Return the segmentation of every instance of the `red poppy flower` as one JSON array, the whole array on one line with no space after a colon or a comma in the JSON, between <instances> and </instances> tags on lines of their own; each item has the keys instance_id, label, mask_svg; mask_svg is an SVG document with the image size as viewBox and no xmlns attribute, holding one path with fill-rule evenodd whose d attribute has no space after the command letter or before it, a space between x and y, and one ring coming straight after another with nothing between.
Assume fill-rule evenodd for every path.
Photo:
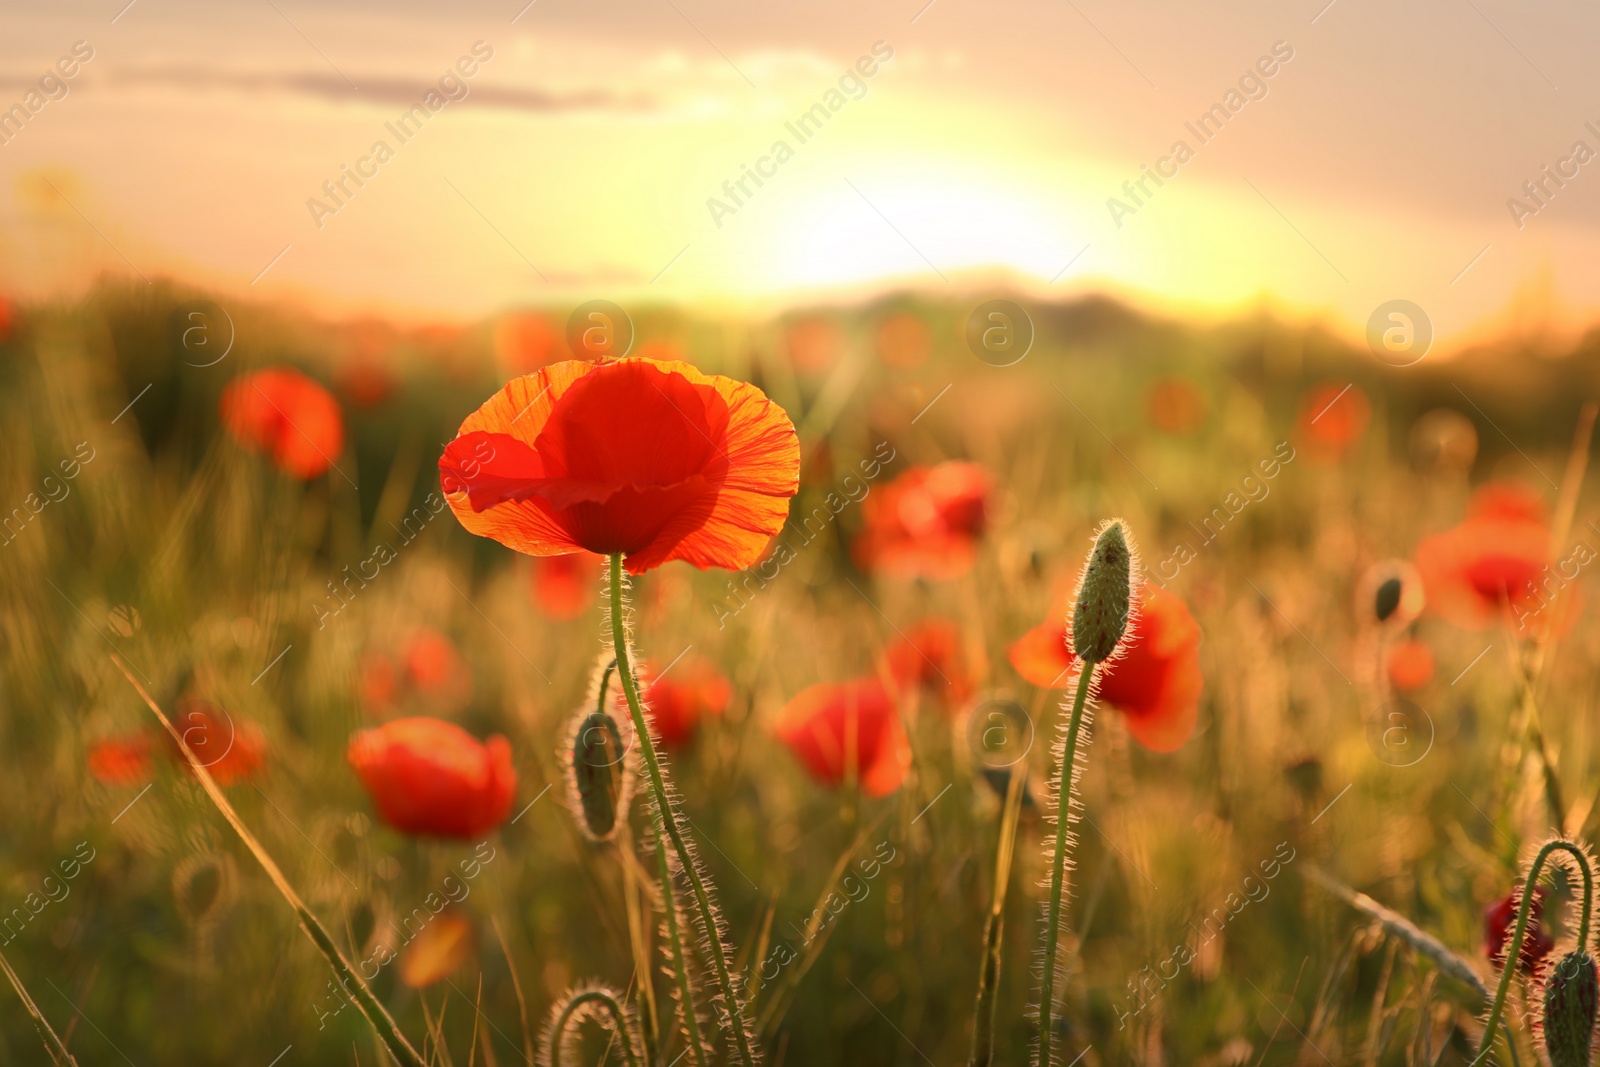
<instances>
[{"instance_id":1,"label":"red poppy flower","mask_svg":"<svg viewBox=\"0 0 1600 1067\"><path fill-rule=\"evenodd\" d=\"M1390 682L1396 690L1403 692L1415 691L1424 687L1432 680L1435 668L1435 659L1430 646L1424 642L1416 640L1406 640L1395 643L1389 650L1387 660L1387 670Z\"/></svg>"},{"instance_id":2,"label":"red poppy flower","mask_svg":"<svg viewBox=\"0 0 1600 1067\"><path fill-rule=\"evenodd\" d=\"M294 369L278 367L247 374L231 382L223 392L220 404L221 418L228 431L244 448L268 454L281 469L301 479L311 479L327 470L344 448L344 426L338 402L325 388Z\"/></svg>"},{"instance_id":3,"label":"red poppy flower","mask_svg":"<svg viewBox=\"0 0 1600 1067\"><path fill-rule=\"evenodd\" d=\"M1123 642L1124 654L1102 667L1098 682L1098 700L1116 707L1125 715L1130 734L1143 746L1157 752L1175 751L1189 738L1196 724L1203 681L1199 663L1200 629L1182 600L1152 583L1145 584L1139 613ZM1070 629L1063 610L1056 613L1055 618L1024 635L1010 648L1010 660L1021 675L1035 685L1057 688L1066 687L1075 659L1070 650Z\"/></svg>"},{"instance_id":4,"label":"red poppy flower","mask_svg":"<svg viewBox=\"0 0 1600 1067\"><path fill-rule=\"evenodd\" d=\"M464 838L476 837L499 825L510 812L517 782L508 741L498 734L481 743L457 726L431 717L397 719L377 728L356 733L346 755L385 822L404 832Z\"/></svg>"},{"instance_id":5,"label":"red poppy flower","mask_svg":"<svg viewBox=\"0 0 1600 1067\"><path fill-rule=\"evenodd\" d=\"M908 687L924 687L939 696L947 709L958 709L971 695L973 687L964 652L960 630L954 622L946 618L931 617L902 632L886 652L888 671L898 684Z\"/></svg>"},{"instance_id":6,"label":"red poppy flower","mask_svg":"<svg viewBox=\"0 0 1600 1067\"><path fill-rule=\"evenodd\" d=\"M640 669L640 677L645 680L643 694L647 708L647 716L663 746L672 749L682 747L692 739L705 715L721 715L726 711L733 694L731 683L710 662L700 659L690 659L674 665L668 674L658 676L649 664ZM615 697L619 714L626 716L629 712L620 688Z\"/></svg>"},{"instance_id":7,"label":"red poppy flower","mask_svg":"<svg viewBox=\"0 0 1600 1067\"><path fill-rule=\"evenodd\" d=\"M153 767L151 739L147 733L135 733L122 736L104 739L95 743L88 752L87 763L89 773L98 780L109 785L130 786L143 784L153 776Z\"/></svg>"},{"instance_id":8,"label":"red poppy flower","mask_svg":"<svg viewBox=\"0 0 1600 1067\"><path fill-rule=\"evenodd\" d=\"M1175 435L1192 434L1204 424L1207 413L1206 398L1194 384L1183 378L1169 377L1159 379L1150 386L1146 395L1147 412L1151 422L1159 429Z\"/></svg>"},{"instance_id":9,"label":"red poppy flower","mask_svg":"<svg viewBox=\"0 0 1600 1067\"><path fill-rule=\"evenodd\" d=\"M899 787L910 764L910 749L893 698L875 677L843 683L813 685L795 696L781 714L776 731L816 779L833 786L843 783L853 766L864 793L870 796L885 796Z\"/></svg>"},{"instance_id":10,"label":"red poppy flower","mask_svg":"<svg viewBox=\"0 0 1600 1067\"><path fill-rule=\"evenodd\" d=\"M196 759L211 775L220 786L257 777L264 768L267 748L266 736L256 723L237 718L221 707L206 701L190 699L181 703L173 720L173 724ZM193 771L192 765L175 743L169 743L168 752L185 770Z\"/></svg>"},{"instance_id":11,"label":"red poppy flower","mask_svg":"<svg viewBox=\"0 0 1600 1067\"><path fill-rule=\"evenodd\" d=\"M864 570L880 569L890 574L939 580L957 577L969 569L976 555L978 542L986 527L990 482L986 470L972 462L949 461L930 467L912 467L863 502L866 526L853 545L856 561Z\"/></svg>"},{"instance_id":12,"label":"red poppy flower","mask_svg":"<svg viewBox=\"0 0 1600 1067\"><path fill-rule=\"evenodd\" d=\"M787 415L752 385L705 374L686 364L627 359L606 363L562 362L511 382L467 419L440 459L441 484L460 522L469 530L527 554L545 556L582 551L626 554L629 573L638 574L676 558L704 568L743 569L756 563L787 518L789 499L798 488L799 442Z\"/></svg>"},{"instance_id":13,"label":"red poppy flower","mask_svg":"<svg viewBox=\"0 0 1600 1067\"><path fill-rule=\"evenodd\" d=\"M1487 908L1484 919L1486 952L1496 967L1503 967L1509 941L1514 930L1521 891L1515 890L1504 898ZM1519 969L1526 975L1533 976L1545 958L1554 949L1554 941L1543 931L1541 923L1544 899L1548 894L1547 886L1536 886L1536 893L1530 908L1528 924L1519 956Z\"/></svg>"},{"instance_id":14,"label":"red poppy flower","mask_svg":"<svg viewBox=\"0 0 1600 1067\"><path fill-rule=\"evenodd\" d=\"M1352 384L1329 384L1311 390L1302 400L1297 427L1310 455L1315 459L1329 461L1339 460L1365 432L1370 420L1370 404L1364 393Z\"/></svg>"},{"instance_id":15,"label":"red poppy flower","mask_svg":"<svg viewBox=\"0 0 1600 1067\"><path fill-rule=\"evenodd\" d=\"M461 658L454 645L448 638L434 630L425 628L416 633L406 645L403 656L407 678L416 689L424 693L435 692L450 685L461 675L463 668Z\"/></svg>"},{"instance_id":16,"label":"red poppy flower","mask_svg":"<svg viewBox=\"0 0 1600 1067\"><path fill-rule=\"evenodd\" d=\"M11 333L15 319L14 309L10 301L0 295L0 342L7 340Z\"/></svg>"},{"instance_id":17,"label":"red poppy flower","mask_svg":"<svg viewBox=\"0 0 1600 1067\"><path fill-rule=\"evenodd\" d=\"M1467 518L1455 528L1421 541L1416 551L1416 564L1421 573L1429 605L1457 625L1472 629L1484 629L1505 616L1508 607L1513 616L1539 608L1537 588L1544 579L1544 570L1549 559L1551 535L1543 520L1542 507L1529 491L1507 484L1492 484L1479 490L1469 506Z\"/></svg>"},{"instance_id":18,"label":"red poppy flower","mask_svg":"<svg viewBox=\"0 0 1600 1067\"><path fill-rule=\"evenodd\" d=\"M532 587L535 600L545 614L554 620L569 620L583 614L596 597L604 565L603 558L592 554L579 552L560 556L552 556L535 559L532 574Z\"/></svg>"}]
</instances>

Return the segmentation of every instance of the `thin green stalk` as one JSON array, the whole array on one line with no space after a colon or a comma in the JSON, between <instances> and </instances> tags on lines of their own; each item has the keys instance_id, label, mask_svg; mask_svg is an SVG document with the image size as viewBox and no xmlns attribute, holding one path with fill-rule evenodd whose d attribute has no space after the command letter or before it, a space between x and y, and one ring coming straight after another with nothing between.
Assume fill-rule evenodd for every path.
<instances>
[{"instance_id":1,"label":"thin green stalk","mask_svg":"<svg viewBox=\"0 0 1600 1067\"><path fill-rule=\"evenodd\" d=\"M654 845L658 860L667 937L673 957L675 978L678 986L680 1007L684 1020L685 1032L695 1067L707 1067L707 1059L688 968L689 963L678 920L676 887L672 878L665 845L659 827L655 826Z\"/></svg>"},{"instance_id":2,"label":"thin green stalk","mask_svg":"<svg viewBox=\"0 0 1600 1067\"><path fill-rule=\"evenodd\" d=\"M1082 661L1060 768L1057 795L1057 820L1046 928L1041 990L1038 1011L1039 1033L1039 1066L1052 1066L1053 1008L1056 965L1061 919L1063 891L1075 757L1081 729L1084 706L1095 668L1095 663Z\"/></svg>"},{"instance_id":3,"label":"thin green stalk","mask_svg":"<svg viewBox=\"0 0 1600 1067\"><path fill-rule=\"evenodd\" d=\"M179 732L118 655L112 654L112 659L179 747L204 791L248 849L295 913L302 927L334 971L346 993L357 1006L401 1067L426 1067L422 1058L400 1031L396 1022L344 957L326 931L309 910L265 849L243 823L204 765L195 755Z\"/></svg>"},{"instance_id":4,"label":"thin green stalk","mask_svg":"<svg viewBox=\"0 0 1600 1067\"><path fill-rule=\"evenodd\" d=\"M654 1065L658 1060L659 1023L649 949L645 936L645 906L629 825L624 821L617 844L618 854L624 877L625 906L638 986L637 1002L641 1020L641 1038L646 1064Z\"/></svg>"},{"instance_id":5,"label":"thin green stalk","mask_svg":"<svg viewBox=\"0 0 1600 1067\"><path fill-rule=\"evenodd\" d=\"M689 882L710 949L711 964L722 996L727 1025L743 1067L754 1067L756 1061L746 1024L743 1004L736 994L715 912L705 880L697 869L667 792L665 774L655 750L627 653L627 636L623 614L622 557L619 553L610 555L609 585L612 633L618 669L662 826L670 841Z\"/></svg>"},{"instance_id":6,"label":"thin green stalk","mask_svg":"<svg viewBox=\"0 0 1600 1067\"><path fill-rule=\"evenodd\" d=\"M77 1067L77 1061L68 1051L61 1038L57 1035L23 985L19 977L4 956L0 953L0 966L21 1000L52 1059L54 1064L66 1064Z\"/></svg>"},{"instance_id":7,"label":"thin green stalk","mask_svg":"<svg viewBox=\"0 0 1600 1067\"><path fill-rule=\"evenodd\" d=\"M983 957L975 1007L973 1040L968 1067L989 1067L993 1059L993 1032L998 1000L997 994L1003 954L1003 916L1018 822L1026 777L1025 772L1012 767L1002 811L996 857L992 905L986 925Z\"/></svg>"},{"instance_id":8,"label":"thin green stalk","mask_svg":"<svg viewBox=\"0 0 1600 1067\"><path fill-rule=\"evenodd\" d=\"M1500 978L1473 1067L1483 1062L1491 1051L1509 989L1512 974L1517 970L1539 875L1547 858L1555 851L1565 851L1571 855L1583 877L1583 896L1580 914L1577 945L1581 951L1589 951L1590 924L1593 893L1593 877L1588 857L1583 849L1571 841L1557 839L1546 843L1536 855L1529 868L1520 901L1516 925L1505 955Z\"/></svg>"},{"instance_id":9,"label":"thin green stalk","mask_svg":"<svg viewBox=\"0 0 1600 1067\"><path fill-rule=\"evenodd\" d=\"M610 992L602 989L591 989L576 994L567 1001L552 1025L548 1050L550 1067L560 1067L566 1029L574 1015L591 1004L596 1004L608 1011L611 1016L613 1037L620 1043L626 1067L639 1067L638 1054L626 1020L626 1014L617 1000Z\"/></svg>"}]
</instances>

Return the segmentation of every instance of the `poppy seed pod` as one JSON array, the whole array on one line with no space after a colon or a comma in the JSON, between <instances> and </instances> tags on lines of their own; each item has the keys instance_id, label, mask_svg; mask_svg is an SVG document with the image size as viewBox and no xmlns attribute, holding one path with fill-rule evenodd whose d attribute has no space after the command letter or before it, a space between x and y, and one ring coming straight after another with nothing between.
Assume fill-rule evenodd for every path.
<instances>
[{"instance_id":1,"label":"poppy seed pod","mask_svg":"<svg viewBox=\"0 0 1600 1067\"><path fill-rule=\"evenodd\" d=\"M631 787L631 779L622 732L608 709L607 690L616 663L613 659L604 669L598 688L595 710L575 714L565 751L569 806L578 815L580 830L593 841L609 841L625 818Z\"/></svg>"},{"instance_id":2,"label":"poppy seed pod","mask_svg":"<svg viewBox=\"0 0 1600 1067\"><path fill-rule=\"evenodd\" d=\"M1080 584L1074 609L1072 630L1076 654L1090 664L1104 662L1112 656L1128 627L1132 597L1132 576L1135 570L1135 553L1121 520L1109 520L1098 533Z\"/></svg>"},{"instance_id":3,"label":"poppy seed pod","mask_svg":"<svg viewBox=\"0 0 1600 1067\"><path fill-rule=\"evenodd\" d=\"M1597 1007L1600 1002L1600 986L1594 958L1579 948L1563 956L1549 974L1543 997L1544 1013L1543 1038L1551 1067L1588 1067Z\"/></svg>"}]
</instances>

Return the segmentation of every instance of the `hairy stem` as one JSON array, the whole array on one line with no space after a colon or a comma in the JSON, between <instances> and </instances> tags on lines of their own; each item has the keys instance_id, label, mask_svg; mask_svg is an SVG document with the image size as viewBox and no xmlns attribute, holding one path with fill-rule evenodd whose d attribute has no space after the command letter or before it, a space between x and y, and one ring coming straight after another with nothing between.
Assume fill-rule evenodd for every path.
<instances>
[{"instance_id":1,"label":"hairy stem","mask_svg":"<svg viewBox=\"0 0 1600 1067\"><path fill-rule=\"evenodd\" d=\"M744 1014L744 1006L735 991L717 918L705 880L697 869L666 788L665 773L655 750L627 653L627 636L623 613L622 558L620 553L611 555L609 580L612 633L617 666L662 827L669 839L688 880L710 949L708 954L721 994L726 1025L743 1067L754 1067L755 1060Z\"/></svg>"},{"instance_id":2,"label":"hairy stem","mask_svg":"<svg viewBox=\"0 0 1600 1067\"><path fill-rule=\"evenodd\" d=\"M626 1016L621 1006L612 994L604 990L588 990L572 996L562 1008L553 1025L550 1038L550 1067L560 1067L565 1031L576 1013L590 1004L598 1004L611 1014L613 1036L620 1045L625 1063L629 1067L639 1067L638 1055L633 1038L626 1024Z\"/></svg>"},{"instance_id":3,"label":"hairy stem","mask_svg":"<svg viewBox=\"0 0 1600 1067\"><path fill-rule=\"evenodd\" d=\"M695 1067L707 1067L707 1058L688 969L689 963L684 944L677 911L677 892L671 873L664 840L657 825L654 832L654 844L659 866L667 939L671 949L685 1033Z\"/></svg>"},{"instance_id":4,"label":"hairy stem","mask_svg":"<svg viewBox=\"0 0 1600 1067\"><path fill-rule=\"evenodd\" d=\"M1003 950L1003 916L1018 822L1026 778L1025 771L1012 767L1002 811L996 857L992 904L985 931L984 950L975 1007L973 1040L968 1067L989 1067L993 1059L993 1034Z\"/></svg>"},{"instance_id":5,"label":"hairy stem","mask_svg":"<svg viewBox=\"0 0 1600 1067\"><path fill-rule=\"evenodd\" d=\"M1508 993L1512 974L1517 970L1537 884L1546 860L1554 851L1565 851L1571 855L1582 875L1583 895L1580 914L1577 945L1581 951L1589 951L1590 924L1593 893L1593 876L1587 855L1582 848L1570 841L1558 839L1547 842L1539 851L1530 865L1521 896L1516 923L1512 937L1507 945L1500 978L1473 1067L1484 1062L1490 1054Z\"/></svg>"},{"instance_id":6,"label":"hairy stem","mask_svg":"<svg viewBox=\"0 0 1600 1067\"><path fill-rule=\"evenodd\" d=\"M1041 990L1038 1011L1039 1034L1038 1045L1040 1067L1052 1067L1053 1009L1057 958L1061 918L1075 759L1082 723L1084 706L1095 668L1095 663L1082 661L1073 703L1057 786L1057 823L1052 865L1046 926Z\"/></svg>"}]
</instances>

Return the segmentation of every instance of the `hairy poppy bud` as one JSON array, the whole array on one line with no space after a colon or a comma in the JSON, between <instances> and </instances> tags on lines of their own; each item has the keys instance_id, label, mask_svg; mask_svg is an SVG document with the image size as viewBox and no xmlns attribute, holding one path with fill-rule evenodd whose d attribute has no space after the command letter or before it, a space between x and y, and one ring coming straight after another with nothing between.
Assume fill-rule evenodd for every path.
<instances>
[{"instance_id":1,"label":"hairy poppy bud","mask_svg":"<svg viewBox=\"0 0 1600 1067\"><path fill-rule=\"evenodd\" d=\"M1087 663L1100 663L1110 658L1122 639L1129 623L1134 566L1134 551L1121 520L1110 520L1098 533L1081 580L1073 615L1072 632L1076 654Z\"/></svg>"},{"instance_id":2,"label":"hairy poppy bud","mask_svg":"<svg viewBox=\"0 0 1600 1067\"><path fill-rule=\"evenodd\" d=\"M569 803L579 818L580 829L594 841L608 841L625 818L631 787L631 779L622 732L608 709L607 689L615 664L614 660L604 668L594 711L580 711L574 718L566 752Z\"/></svg>"},{"instance_id":3,"label":"hairy poppy bud","mask_svg":"<svg viewBox=\"0 0 1600 1067\"><path fill-rule=\"evenodd\" d=\"M1551 1067L1589 1067L1591 1042L1595 1026L1597 1006L1600 1002L1600 986L1594 958L1579 948L1563 956L1550 973L1544 989L1544 1042Z\"/></svg>"}]
</instances>

